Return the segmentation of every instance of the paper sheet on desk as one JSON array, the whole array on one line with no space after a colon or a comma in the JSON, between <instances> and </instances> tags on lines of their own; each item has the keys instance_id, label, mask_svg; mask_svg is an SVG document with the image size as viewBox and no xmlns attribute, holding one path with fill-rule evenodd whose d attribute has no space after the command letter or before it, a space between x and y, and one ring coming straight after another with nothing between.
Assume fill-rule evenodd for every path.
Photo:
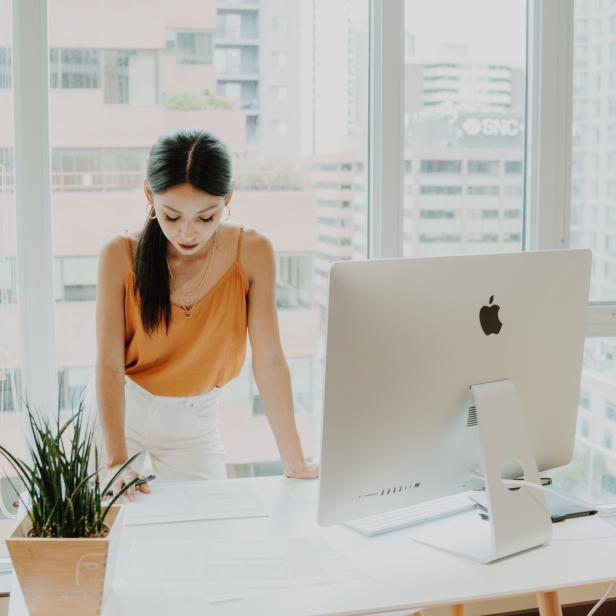
<instances>
[{"instance_id":1,"label":"paper sheet on desk","mask_svg":"<svg viewBox=\"0 0 616 616\"><path fill-rule=\"evenodd\" d=\"M254 596L269 590L286 590L313 585L322 585L356 579L362 576L358 570L319 536L293 538L243 541L238 540L218 541L163 541L133 540L129 548L116 584L120 588L156 588L171 592L201 591L210 603Z\"/></svg>"},{"instance_id":2,"label":"paper sheet on desk","mask_svg":"<svg viewBox=\"0 0 616 616\"><path fill-rule=\"evenodd\" d=\"M294 504L299 510L306 511L316 510L318 507L319 489L319 485L318 481L293 480L288 480L285 486L285 491L290 497Z\"/></svg>"},{"instance_id":3,"label":"paper sheet on desk","mask_svg":"<svg viewBox=\"0 0 616 616\"><path fill-rule=\"evenodd\" d=\"M152 493L148 495L140 495L133 501L125 504L125 525L140 525L194 520L263 517L268 516L253 486L249 482L217 481L185 486L170 486L160 485L152 487Z\"/></svg>"}]
</instances>

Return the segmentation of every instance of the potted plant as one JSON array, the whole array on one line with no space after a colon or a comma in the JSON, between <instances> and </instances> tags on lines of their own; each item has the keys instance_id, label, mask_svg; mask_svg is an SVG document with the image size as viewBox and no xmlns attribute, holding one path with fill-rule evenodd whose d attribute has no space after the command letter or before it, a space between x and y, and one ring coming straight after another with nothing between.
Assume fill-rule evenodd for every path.
<instances>
[{"instance_id":1,"label":"potted plant","mask_svg":"<svg viewBox=\"0 0 616 616\"><path fill-rule=\"evenodd\" d=\"M8 461L23 484L26 497L19 496L26 511L6 543L31 616L72 615L86 616L100 614L104 587L111 579L121 524L121 506L115 504L118 498L138 480L133 480L106 504L102 501L116 479L138 454L130 458L105 486L101 487L99 476L99 454L94 443L94 428L85 422L83 403L68 420L61 424L59 413L55 422L44 417L26 402L27 417L31 431L27 439L30 460L26 463L0 445L0 453Z\"/></svg>"}]
</instances>

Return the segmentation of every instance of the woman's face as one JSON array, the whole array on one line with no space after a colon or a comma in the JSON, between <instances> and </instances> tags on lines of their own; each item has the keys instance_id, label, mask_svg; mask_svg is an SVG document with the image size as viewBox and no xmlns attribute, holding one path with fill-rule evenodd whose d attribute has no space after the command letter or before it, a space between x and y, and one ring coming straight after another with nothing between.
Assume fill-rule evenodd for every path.
<instances>
[{"instance_id":1,"label":"woman's face","mask_svg":"<svg viewBox=\"0 0 616 616\"><path fill-rule=\"evenodd\" d=\"M211 238L221 221L222 214L225 204L229 202L231 194L225 197L214 196L199 190L187 183L157 194L152 193L146 181L144 189L147 198L153 205L157 219L163 233L177 253L186 256L196 256L203 252L207 243Z\"/></svg>"}]
</instances>

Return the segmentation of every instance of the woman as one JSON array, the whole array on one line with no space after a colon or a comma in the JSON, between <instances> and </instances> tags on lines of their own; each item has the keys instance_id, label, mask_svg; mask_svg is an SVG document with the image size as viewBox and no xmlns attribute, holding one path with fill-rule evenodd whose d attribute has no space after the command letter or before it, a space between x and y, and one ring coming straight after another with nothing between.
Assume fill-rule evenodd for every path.
<instances>
[{"instance_id":1,"label":"woman","mask_svg":"<svg viewBox=\"0 0 616 616\"><path fill-rule=\"evenodd\" d=\"M122 235L108 242L101 251L98 268L96 394L89 392L90 405L96 404L102 432L104 453L109 478L134 452L149 452L156 476L162 481L226 478L225 460L217 424L217 401L221 386L239 374L245 359L247 330L250 337L253 371L281 457L286 477L317 478L318 467L305 464L294 418L290 375L280 342L275 299L275 259L270 241L258 232L223 221L232 196L231 160L224 144L211 134L200 130L183 130L161 137L151 149L144 186L149 217L140 233ZM143 455L114 483L114 494L143 470ZM136 489L146 493L150 491L145 483ZM130 489L128 496L133 499L135 488Z\"/></svg>"}]
</instances>

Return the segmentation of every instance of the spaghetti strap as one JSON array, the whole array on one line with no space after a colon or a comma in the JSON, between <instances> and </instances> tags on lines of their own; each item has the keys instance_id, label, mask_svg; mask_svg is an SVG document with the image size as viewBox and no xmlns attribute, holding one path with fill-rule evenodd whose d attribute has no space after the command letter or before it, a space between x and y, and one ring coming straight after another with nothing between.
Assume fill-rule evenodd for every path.
<instances>
[{"instance_id":1,"label":"spaghetti strap","mask_svg":"<svg viewBox=\"0 0 616 616\"><path fill-rule=\"evenodd\" d=\"M241 246L242 237L244 229L243 225L240 226L240 231L238 239L236 255L236 261L240 260L239 259Z\"/></svg>"},{"instance_id":2,"label":"spaghetti strap","mask_svg":"<svg viewBox=\"0 0 616 616\"><path fill-rule=\"evenodd\" d=\"M126 241L127 249L129 256L131 267L132 270L134 266L133 261L133 257L132 242L128 235L128 231L125 231L125 237Z\"/></svg>"}]
</instances>

